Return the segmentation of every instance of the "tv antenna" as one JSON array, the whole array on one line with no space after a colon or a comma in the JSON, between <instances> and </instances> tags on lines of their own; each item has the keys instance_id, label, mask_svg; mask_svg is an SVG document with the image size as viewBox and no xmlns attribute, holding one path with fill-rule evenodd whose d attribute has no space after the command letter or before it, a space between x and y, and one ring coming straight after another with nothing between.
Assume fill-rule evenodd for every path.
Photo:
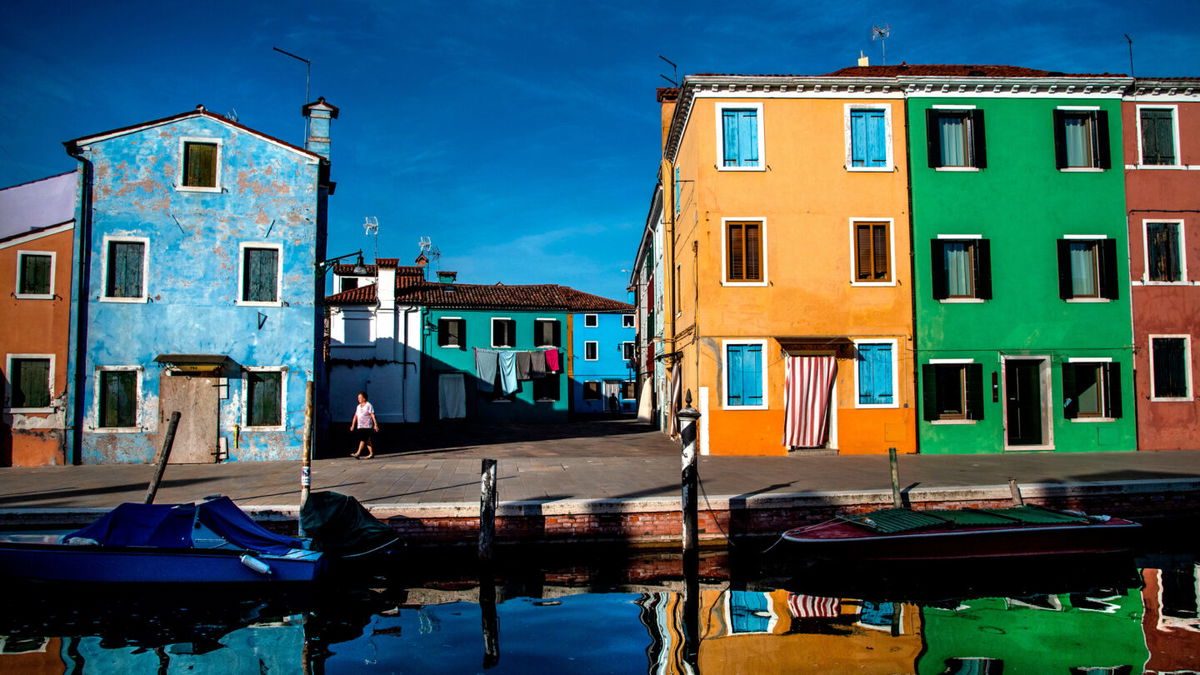
<instances>
[{"instance_id":1,"label":"tv antenna","mask_svg":"<svg viewBox=\"0 0 1200 675\"><path fill-rule=\"evenodd\" d=\"M302 105L307 105L310 101L311 64L310 60L276 47L272 47L275 51L302 62L306 65L306 79L305 98ZM304 125L304 131L302 138L307 139L308 133L308 122L306 118Z\"/></svg>"},{"instance_id":2,"label":"tv antenna","mask_svg":"<svg viewBox=\"0 0 1200 675\"><path fill-rule=\"evenodd\" d=\"M886 41L889 36L890 38L890 26L886 24L883 26L873 25L871 30L873 41L877 39L881 41L882 47L882 65L886 65Z\"/></svg>"},{"instance_id":3,"label":"tv antenna","mask_svg":"<svg viewBox=\"0 0 1200 675\"><path fill-rule=\"evenodd\" d=\"M374 260L378 260L378 239L379 225L378 218L373 216L369 216L364 218L363 226L365 235L373 239L373 252Z\"/></svg>"},{"instance_id":4,"label":"tv antenna","mask_svg":"<svg viewBox=\"0 0 1200 675\"><path fill-rule=\"evenodd\" d=\"M425 255L429 260L431 269L438 270L437 262L440 258L440 251L436 246L432 245L431 238L427 236L422 236L419 240L421 253Z\"/></svg>"},{"instance_id":5,"label":"tv antenna","mask_svg":"<svg viewBox=\"0 0 1200 675\"><path fill-rule=\"evenodd\" d=\"M238 122L238 116L237 112L235 108L231 108L230 111L225 114L225 118L233 122Z\"/></svg>"},{"instance_id":6,"label":"tv antenna","mask_svg":"<svg viewBox=\"0 0 1200 675\"><path fill-rule=\"evenodd\" d=\"M667 76L660 74L663 79L670 83L675 87L679 87L678 78L678 66L673 62L661 55L657 57L673 67L673 78L668 78Z\"/></svg>"},{"instance_id":7,"label":"tv antenna","mask_svg":"<svg viewBox=\"0 0 1200 675\"><path fill-rule=\"evenodd\" d=\"M1128 34L1124 34L1124 38L1125 38L1128 44L1130 65L1130 72L1129 74L1131 78L1135 77L1134 72L1133 40Z\"/></svg>"}]
</instances>

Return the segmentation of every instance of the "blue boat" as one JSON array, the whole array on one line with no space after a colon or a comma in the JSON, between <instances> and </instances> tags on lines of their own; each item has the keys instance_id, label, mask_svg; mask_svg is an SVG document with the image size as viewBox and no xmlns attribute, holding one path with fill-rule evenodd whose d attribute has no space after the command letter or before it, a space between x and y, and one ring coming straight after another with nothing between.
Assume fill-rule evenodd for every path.
<instances>
[{"instance_id":1,"label":"blue boat","mask_svg":"<svg viewBox=\"0 0 1200 675\"><path fill-rule=\"evenodd\" d=\"M0 579L68 583L266 583L313 582L325 574L327 563L324 553L308 548L309 541L270 532L254 521L225 496L196 504L122 504L85 528L62 536L11 534L0 536Z\"/></svg>"}]
</instances>

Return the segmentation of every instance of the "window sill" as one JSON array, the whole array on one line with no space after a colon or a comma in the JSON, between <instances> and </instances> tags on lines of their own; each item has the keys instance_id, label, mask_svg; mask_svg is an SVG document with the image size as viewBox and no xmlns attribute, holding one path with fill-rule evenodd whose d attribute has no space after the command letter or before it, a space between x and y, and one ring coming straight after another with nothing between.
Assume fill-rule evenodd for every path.
<instances>
[{"instance_id":1,"label":"window sill","mask_svg":"<svg viewBox=\"0 0 1200 675\"><path fill-rule=\"evenodd\" d=\"M515 349L513 346L509 345L497 345L494 344L489 348L494 349Z\"/></svg>"},{"instance_id":2,"label":"window sill","mask_svg":"<svg viewBox=\"0 0 1200 675\"><path fill-rule=\"evenodd\" d=\"M723 287L765 287L769 285L767 281L757 281L745 282L724 280L721 282ZM677 314L677 316L681 316L681 314Z\"/></svg>"},{"instance_id":3,"label":"window sill","mask_svg":"<svg viewBox=\"0 0 1200 675\"><path fill-rule=\"evenodd\" d=\"M897 286L897 282L895 280L891 281L869 282L857 281L851 280L851 287L893 287Z\"/></svg>"},{"instance_id":4,"label":"window sill","mask_svg":"<svg viewBox=\"0 0 1200 675\"><path fill-rule=\"evenodd\" d=\"M723 405L721 409L732 411L764 411L769 409L767 405L754 406L735 406Z\"/></svg>"},{"instance_id":5,"label":"window sill","mask_svg":"<svg viewBox=\"0 0 1200 675\"><path fill-rule=\"evenodd\" d=\"M248 301L240 300L235 302L235 306L256 307L282 307L283 303L279 301Z\"/></svg>"},{"instance_id":6,"label":"window sill","mask_svg":"<svg viewBox=\"0 0 1200 675\"><path fill-rule=\"evenodd\" d=\"M749 166L735 167L717 166L717 171L728 172L758 172L765 171L766 167L765 166Z\"/></svg>"},{"instance_id":7,"label":"window sill","mask_svg":"<svg viewBox=\"0 0 1200 675\"><path fill-rule=\"evenodd\" d=\"M982 170L979 167L963 166L964 167L950 166L945 166L941 167L936 167L934 171L943 172L978 172Z\"/></svg>"},{"instance_id":8,"label":"window sill","mask_svg":"<svg viewBox=\"0 0 1200 675\"><path fill-rule=\"evenodd\" d=\"M1101 303L1109 303L1113 301L1108 298L1070 298L1065 300L1068 303L1090 304Z\"/></svg>"},{"instance_id":9,"label":"window sill","mask_svg":"<svg viewBox=\"0 0 1200 675\"><path fill-rule=\"evenodd\" d=\"M1068 420L1072 423L1103 423L1114 422L1118 418L1098 417L1079 417Z\"/></svg>"},{"instance_id":10,"label":"window sill","mask_svg":"<svg viewBox=\"0 0 1200 675\"><path fill-rule=\"evenodd\" d=\"M855 409L895 409L899 408L899 403L874 404L855 403Z\"/></svg>"},{"instance_id":11,"label":"window sill","mask_svg":"<svg viewBox=\"0 0 1200 675\"><path fill-rule=\"evenodd\" d=\"M15 293L14 298L21 300L51 300L55 297L53 293L45 294L27 294Z\"/></svg>"},{"instance_id":12,"label":"window sill","mask_svg":"<svg viewBox=\"0 0 1200 675\"><path fill-rule=\"evenodd\" d=\"M539 349L559 349L562 347L559 345L538 345L534 348Z\"/></svg>"},{"instance_id":13,"label":"window sill","mask_svg":"<svg viewBox=\"0 0 1200 675\"><path fill-rule=\"evenodd\" d=\"M955 419L948 419L944 420L938 419L940 420L930 420L929 423L933 425L975 425L979 420L971 420L965 419L961 420Z\"/></svg>"},{"instance_id":14,"label":"window sill","mask_svg":"<svg viewBox=\"0 0 1200 675\"><path fill-rule=\"evenodd\" d=\"M106 433L125 434L142 433L143 429L140 427L95 427L90 430L94 433Z\"/></svg>"},{"instance_id":15,"label":"window sill","mask_svg":"<svg viewBox=\"0 0 1200 675\"><path fill-rule=\"evenodd\" d=\"M454 349L462 351L465 350L465 347L460 345L439 345L439 348L448 349Z\"/></svg>"},{"instance_id":16,"label":"window sill","mask_svg":"<svg viewBox=\"0 0 1200 675\"><path fill-rule=\"evenodd\" d=\"M1103 168L1093 167L1064 167L1057 170L1062 173L1101 173L1108 170Z\"/></svg>"},{"instance_id":17,"label":"window sill","mask_svg":"<svg viewBox=\"0 0 1200 675\"><path fill-rule=\"evenodd\" d=\"M240 429L242 433L251 432L279 432L287 430L286 426L244 426Z\"/></svg>"},{"instance_id":18,"label":"window sill","mask_svg":"<svg viewBox=\"0 0 1200 675\"><path fill-rule=\"evenodd\" d=\"M944 299L940 299L939 302L945 304L982 304L986 302L986 300L981 298L948 298Z\"/></svg>"},{"instance_id":19,"label":"window sill","mask_svg":"<svg viewBox=\"0 0 1200 675\"><path fill-rule=\"evenodd\" d=\"M1168 165L1159 165L1137 164L1135 165L1125 165L1126 170L1173 170L1178 171L1195 170L1199 168L1191 165L1174 164Z\"/></svg>"},{"instance_id":20,"label":"window sill","mask_svg":"<svg viewBox=\"0 0 1200 675\"><path fill-rule=\"evenodd\" d=\"M181 192L215 193L219 193L223 191L221 186L210 187L196 186L175 186L175 190Z\"/></svg>"},{"instance_id":21,"label":"window sill","mask_svg":"<svg viewBox=\"0 0 1200 675\"><path fill-rule=\"evenodd\" d=\"M582 360L590 362L595 362L600 360L597 358L586 358L586 357Z\"/></svg>"},{"instance_id":22,"label":"window sill","mask_svg":"<svg viewBox=\"0 0 1200 675\"><path fill-rule=\"evenodd\" d=\"M1193 401L1193 399L1190 395L1186 397L1151 397L1149 402L1180 402L1189 403Z\"/></svg>"},{"instance_id":23,"label":"window sill","mask_svg":"<svg viewBox=\"0 0 1200 675\"><path fill-rule=\"evenodd\" d=\"M1138 281L1132 282L1132 285L1149 286L1175 286L1186 287L1196 285L1196 283L1188 280L1182 280L1178 281Z\"/></svg>"},{"instance_id":24,"label":"window sill","mask_svg":"<svg viewBox=\"0 0 1200 675\"><path fill-rule=\"evenodd\" d=\"M2 410L6 413L25 414L51 414L55 413L57 409L53 407L21 408L7 408L7 407Z\"/></svg>"},{"instance_id":25,"label":"window sill","mask_svg":"<svg viewBox=\"0 0 1200 675\"><path fill-rule=\"evenodd\" d=\"M148 302L148 297L144 296L140 297L116 297L102 296L98 298L99 302L115 303L136 304L140 303L144 304Z\"/></svg>"},{"instance_id":26,"label":"window sill","mask_svg":"<svg viewBox=\"0 0 1200 675\"><path fill-rule=\"evenodd\" d=\"M846 166L845 169L848 172L879 173L892 173L896 171L895 166L877 167L858 167Z\"/></svg>"},{"instance_id":27,"label":"window sill","mask_svg":"<svg viewBox=\"0 0 1200 675\"><path fill-rule=\"evenodd\" d=\"M536 403L555 403L560 399L543 398L534 399Z\"/></svg>"}]
</instances>

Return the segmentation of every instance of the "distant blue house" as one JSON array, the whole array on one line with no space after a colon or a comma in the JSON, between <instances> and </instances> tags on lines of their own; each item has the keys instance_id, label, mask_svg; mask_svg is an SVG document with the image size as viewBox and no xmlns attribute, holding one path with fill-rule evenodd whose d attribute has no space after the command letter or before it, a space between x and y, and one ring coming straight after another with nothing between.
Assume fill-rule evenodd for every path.
<instances>
[{"instance_id":1,"label":"distant blue house","mask_svg":"<svg viewBox=\"0 0 1200 675\"><path fill-rule=\"evenodd\" d=\"M577 414L636 413L636 332L634 306L618 303L624 306L619 310L570 314L571 338L570 367L572 411Z\"/></svg>"},{"instance_id":2,"label":"distant blue house","mask_svg":"<svg viewBox=\"0 0 1200 675\"><path fill-rule=\"evenodd\" d=\"M205 108L65 142L68 153L79 161L82 179L75 251L78 287L72 299L69 417L72 460L86 464L152 462L173 410L182 413L171 461L191 463L299 458L302 446L306 382L320 380L319 263L325 259L327 198L333 187L329 180L329 126L338 109L321 99L302 108L310 123L306 150L208 112Z\"/></svg>"}]
</instances>

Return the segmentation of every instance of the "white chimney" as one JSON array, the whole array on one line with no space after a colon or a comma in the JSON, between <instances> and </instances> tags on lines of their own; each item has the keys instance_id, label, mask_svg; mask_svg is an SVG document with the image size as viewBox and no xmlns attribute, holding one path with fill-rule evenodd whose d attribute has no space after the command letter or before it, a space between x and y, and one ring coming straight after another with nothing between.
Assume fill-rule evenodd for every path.
<instances>
[{"instance_id":1,"label":"white chimney","mask_svg":"<svg viewBox=\"0 0 1200 675\"><path fill-rule=\"evenodd\" d=\"M858 57L857 64L858 67L865 67L869 66L869 57L866 56L862 50L860 50L860 56Z\"/></svg>"}]
</instances>

